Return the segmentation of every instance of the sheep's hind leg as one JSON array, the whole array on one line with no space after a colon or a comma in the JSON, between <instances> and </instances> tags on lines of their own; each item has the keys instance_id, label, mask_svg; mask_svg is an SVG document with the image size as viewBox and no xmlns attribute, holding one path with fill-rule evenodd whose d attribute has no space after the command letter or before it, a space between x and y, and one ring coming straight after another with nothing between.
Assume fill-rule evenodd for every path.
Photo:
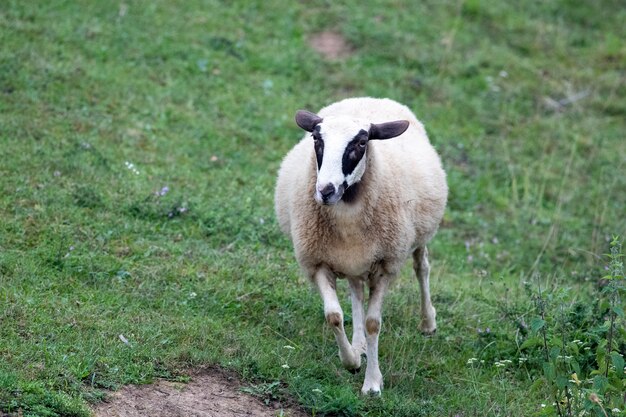
<instances>
[{"instance_id":1,"label":"sheep's hind leg","mask_svg":"<svg viewBox=\"0 0 626 417\"><path fill-rule=\"evenodd\" d=\"M420 329L423 334L430 335L436 332L436 311L432 304L430 295L429 280L430 267L428 260L428 251L426 247L419 247L413 252L414 269L420 285L421 301L421 320Z\"/></svg>"},{"instance_id":2,"label":"sheep's hind leg","mask_svg":"<svg viewBox=\"0 0 626 417\"><path fill-rule=\"evenodd\" d=\"M335 336L339 349L339 355L342 363L346 369L353 370L359 369L361 360L360 353L355 352L348 340L345 331L343 323L343 313L335 289L336 279L328 269L324 268L320 268L315 274L314 279L323 300L325 317Z\"/></svg>"},{"instance_id":3,"label":"sheep's hind leg","mask_svg":"<svg viewBox=\"0 0 626 417\"><path fill-rule=\"evenodd\" d=\"M370 295L365 323L367 347L367 362L364 382L361 392L365 395L369 394L380 395L383 385L383 378L379 367L378 356L378 343L380 330L382 322L382 316L381 312L383 299L387 288L387 280L381 279L374 285L370 287Z\"/></svg>"},{"instance_id":4,"label":"sheep's hind leg","mask_svg":"<svg viewBox=\"0 0 626 417\"><path fill-rule=\"evenodd\" d=\"M364 324L365 320L364 315L364 283L362 279L358 278L349 278L348 280L350 285L352 308L353 335L352 340L352 346L358 356L366 353L366 344Z\"/></svg>"}]
</instances>

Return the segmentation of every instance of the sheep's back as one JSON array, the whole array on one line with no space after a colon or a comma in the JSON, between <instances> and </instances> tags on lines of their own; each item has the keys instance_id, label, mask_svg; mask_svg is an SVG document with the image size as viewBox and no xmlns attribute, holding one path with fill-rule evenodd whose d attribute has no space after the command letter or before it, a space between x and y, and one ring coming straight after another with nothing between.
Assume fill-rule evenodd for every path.
<instances>
[{"instance_id":1,"label":"sheep's back","mask_svg":"<svg viewBox=\"0 0 626 417\"><path fill-rule=\"evenodd\" d=\"M408 120L412 124L419 127L423 132L423 127L409 108L391 99L383 98L359 97L345 99L334 103L321 109L318 113L321 118L331 115L348 115L353 117L367 120L373 123L382 123L397 120Z\"/></svg>"}]
</instances>

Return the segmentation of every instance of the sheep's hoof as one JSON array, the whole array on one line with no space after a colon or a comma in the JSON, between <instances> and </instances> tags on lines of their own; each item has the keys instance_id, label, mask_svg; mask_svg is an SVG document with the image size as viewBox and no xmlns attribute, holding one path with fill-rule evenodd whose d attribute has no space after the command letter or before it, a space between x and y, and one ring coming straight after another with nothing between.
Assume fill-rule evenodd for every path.
<instances>
[{"instance_id":1,"label":"sheep's hoof","mask_svg":"<svg viewBox=\"0 0 626 417\"><path fill-rule=\"evenodd\" d=\"M436 322L433 320L426 320L428 319L422 321L420 325L420 330L423 336L431 336L435 334L437 329Z\"/></svg>"},{"instance_id":2,"label":"sheep's hoof","mask_svg":"<svg viewBox=\"0 0 626 417\"><path fill-rule=\"evenodd\" d=\"M435 328L431 329L421 329L421 333L422 335L427 337L432 336L436 333L437 329Z\"/></svg>"},{"instance_id":3,"label":"sheep's hoof","mask_svg":"<svg viewBox=\"0 0 626 417\"><path fill-rule=\"evenodd\" d=\"M382 393L380 388L374 388L374 387L367 389L364 387L361 391L361 392L363 396L376 397L381 397L381 395Z\"/></svg>"},{"instance_id":4,"label":"sheep's hoof","mask_svg":"<svg viewBox=\"0 0 626 417\"><path fill-rule=\"evenodd\" d=\"M361 355L355 350L353 348L351 354L343 355L340 350L339 354L343 367L352 373L358 373L361 367Z\"/></svg>"},{"instance_id":5,"label":"sheep's hoof","mask_svg":"<svg viewBox=\"0 0 626 417\"><path fill-rule=\"evenodd\" d=\"M351 373L354 374L358 374L360 372L361 368L360 365L359 367L350 369L346 369Z\"/></svg>"},{"instance_id":6,"label":"sheep's hoof","mask_svg":"<svg viewBox=\"0 0 626 417\"><path fill-rule=\"evenodd\" d=\"M366 377L363 385L361 391L362 395L367 396L372 396L377 397L381 396L382 387L383 387L382 375L378 372L379 377L372 377L368 378L366 373Z\"/></svg>"}]
</instances>

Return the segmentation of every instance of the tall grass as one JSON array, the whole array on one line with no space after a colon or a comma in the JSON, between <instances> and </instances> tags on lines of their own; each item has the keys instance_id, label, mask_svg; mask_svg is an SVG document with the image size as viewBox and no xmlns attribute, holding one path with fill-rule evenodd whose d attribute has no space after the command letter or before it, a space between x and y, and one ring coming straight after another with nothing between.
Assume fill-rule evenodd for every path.
<instances>
[{"instance_id":1,"label":"tall grass","mask_svg":"<svg viewBox=\"0 0 626 417\"><path fill-rule=\"evenodd\" d=\"M134 2L0 1L0 410L11 415L83 416L111 390L130 383L149 383L158 378L180 379L194 368L218 364L238 372L253 393L270 398L290 396L316 415L434 416L624 415L620 366L624 348L621 254L611 235L626 235L626 178L624 174L626 102L623 72L626 10L619 1L489 3L472 0L417 3L404 1L290 2L280 0L241 2L210 0ZM338 98L364 95L389 97L408 105L422 120L445 165L451 192L445 219L431 245L433 301L438 311L438 334L431 338L419 336L419 293L409 264L405 267L386 300L380 352L386 387L380 402L357 395L362 377L342 370L331 332L325 327L320 299L300 275L288 240L279 233L273 214L273 188L280 159L301 136L292 119L296 108L318 109ZM310 47L309 38L326 29L342 35L351 53L340 60L328 61Z\"/></svg>"}]
</instances>

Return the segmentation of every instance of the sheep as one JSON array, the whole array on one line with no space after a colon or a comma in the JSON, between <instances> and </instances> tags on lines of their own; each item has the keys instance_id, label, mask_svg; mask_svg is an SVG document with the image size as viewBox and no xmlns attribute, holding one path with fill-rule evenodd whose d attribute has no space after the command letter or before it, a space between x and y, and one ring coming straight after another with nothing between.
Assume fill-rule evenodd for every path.
<instances>
[{"instance_id":1,"label":"sheep","mask_svg":"<svg viewBox=\"0 0 626 417\"><path fill-rule=\"evenodd\" d=\"M378 340L382 322L381 313L383 298L393 279L411 254L421 293L421 332L432 335L436 329L436 311L431 302L429 284L429 265L426 245L436 232L446 207L448 189L445 174L438 155L430 143L423 126L406 106L392 100L365 97L345 99L321 109L317 115L301 109L296 115L296 124L307 132L285 157L280 167L275 192L275 210L280 228L292 241L296 258L302 270L318 289L322 299L326 321L333 331L339 350L340 360L346 369L356 372L360 370L362 353L366 355L367 361L362 393L380 395L383 381L378 361ZM337 277L347 279L351 295L353 328L352 343L348 341L344 328L343 313L336 292ZM364 308L364 284L369 286L368 306Z\"/></svg>"}]
</instances>

